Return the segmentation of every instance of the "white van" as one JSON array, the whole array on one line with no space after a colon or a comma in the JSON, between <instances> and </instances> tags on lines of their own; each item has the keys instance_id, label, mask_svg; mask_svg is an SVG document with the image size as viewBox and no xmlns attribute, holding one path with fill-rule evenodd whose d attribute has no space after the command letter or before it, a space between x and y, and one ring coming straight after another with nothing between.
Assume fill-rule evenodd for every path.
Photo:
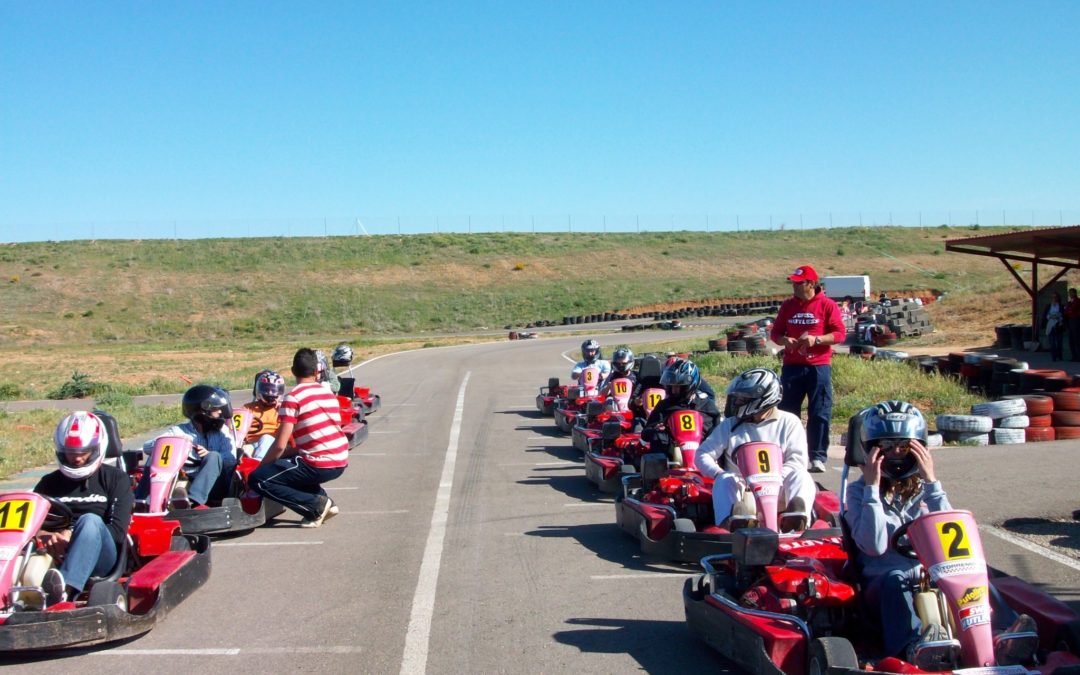
<instances>
[{"instance_id":1,"label":"white van","mask_svg":"<svg viewBox=\"0 0 1080 675\"><path fill-rule=\"evenodd\" d=\"M820 281L824 288L825 293L830 299L841 300L848 296L856 301L869 299L871 296L869 275L857 275L855 276L824 276Z\"/></svg>"}]
</instances>

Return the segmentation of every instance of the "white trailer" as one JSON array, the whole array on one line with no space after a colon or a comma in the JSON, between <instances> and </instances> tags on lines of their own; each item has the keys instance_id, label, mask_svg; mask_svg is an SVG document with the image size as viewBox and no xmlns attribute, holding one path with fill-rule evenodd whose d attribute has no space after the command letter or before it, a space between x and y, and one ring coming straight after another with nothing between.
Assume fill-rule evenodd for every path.
<instances>
[{"instance_id":1,"label":"white trailer","mask_svg":"<svg viewBox=\"0 0 1080 675\"><path fill-rule=\"evenodd\" d=\"M871 296L869 275L855 275L853 276L826 276L820 280L827 297L837 300L841 300L849 296L855 301L868 300Z\"/></svg>"}]
</instances>

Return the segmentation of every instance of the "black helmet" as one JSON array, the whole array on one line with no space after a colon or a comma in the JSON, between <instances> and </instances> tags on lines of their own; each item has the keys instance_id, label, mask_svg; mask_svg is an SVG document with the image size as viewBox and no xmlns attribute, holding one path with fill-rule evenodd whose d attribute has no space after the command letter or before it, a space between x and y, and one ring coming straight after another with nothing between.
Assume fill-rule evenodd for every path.
<instances>
[{"instance_id":1,"label":"black helmet","mask_svg":"<svg viewBox=\"0 0 1080 675\"><path fill-rule=\"evenodd\" d=\"M868 451L882 441L891 440L918 440L925 444L927 440L927 424L921 412L911 404L903 401L892 400L880 403L864 411L860 434L863 446ZM918 470L917 460L914 454L908 452L899 457L887 457L882 463L882 475L892 480L901 480L915 474Z\"/></svg>"},{"instance_id":2,"label":"black helmet","mask_svg":"<svg viewBox=\"0 0 1080 675\"><path fill-rule=\"evenodd\" d=\"M215 432L221 429L232 416L232 410L229 395L225 390L210 385L200 384L189 388L185 393L182 399L182 410L185 417L195 423L205 433ZM221 417L213 417L209 414L215 410L221 410Z\"/></svg>"},{"instance_id":3,"label":"black helmet","mask_svg":"<svg viewBox=\"0 0 1080 675\"><path fill-rule=\"evenodd\" d=\"M666 367L661 376L660 383L667 391L669 397L676 403L688 403L697 392L701 379L698 367L689 360L676 359L672 364Z\"/></svg>"},{"instance_id":4,"label":"black helmet","mask_svg":"<svg viewBox=\"0 0 1080 675\"><path fill-rule=\"evenodd\" d=\"M598 359L602 358L600 346L598 342L594 339L588 339L582 343L581 348L582 357L585 362L590 364Z\"/></svg>"},{"instance_id":5,"label":"black helmet","mask_svg":"<svg viewBox=\"0 0 1080 675\"><path fill-rule=\"evenodd\" d=\"M747 420L756 414L773 407L779 404L782 398L782 387L779 377L771 370L764 368L754 368L744 372L734 378L727 389L727 406L731 414L741 420Z\"/></svg>"},{"instance_id":6,"label":"black helmet","mask_svg":"<svg viewBox=\"0 0 1080 675\"><path fill-rule=\"evenodd\" d=\"M619 347L614 352L611 361L611 366L614 374L623 375L629 374L632 370L634 365L635 357L631 349L627 347Z\"/></svg>"}]
</instances>

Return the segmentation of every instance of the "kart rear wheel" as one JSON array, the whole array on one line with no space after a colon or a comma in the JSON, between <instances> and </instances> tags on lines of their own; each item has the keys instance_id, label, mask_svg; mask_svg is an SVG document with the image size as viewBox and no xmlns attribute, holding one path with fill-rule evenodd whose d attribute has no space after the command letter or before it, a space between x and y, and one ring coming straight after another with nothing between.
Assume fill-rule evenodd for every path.
<instances>
[{"instance_id":1,"label":"kart rear wheel","mask_svg":"<svg viewBox=\"0 0 1080 675\"><path fill-rule=\"evenodd\" d=\"M858 669L858 660L852 644L845 638L832 636L814 639L810 646L810 658L807 672L811 675L826 675Z\"/></svg>"},{"instance_id":2,"label":"kart rear wheel","mask_svg":"<svg viewBox=\"0 0 1080 675\"><path fill-rule=\"evenodd\" d=\"M117 605L122 611L127 611L127 598L125 590L121 584L111 581L104 581L94 584L90 591L87 602L87 606L100 606Z\"/></svg>"}]
</instances>

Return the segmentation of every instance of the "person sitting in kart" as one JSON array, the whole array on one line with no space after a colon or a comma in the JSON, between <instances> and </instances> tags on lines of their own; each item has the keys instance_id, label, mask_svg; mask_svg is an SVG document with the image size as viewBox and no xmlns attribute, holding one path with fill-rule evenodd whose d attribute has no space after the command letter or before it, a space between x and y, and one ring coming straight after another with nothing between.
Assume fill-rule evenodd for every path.
<instances>
[{"instance_id":1,"label":"person sitting in kart","mask_svg":"<svg viewBox=\"0 0 1080 675\"><path fill-rule=\"evenodd\" d=\"M280 425L273 444L249 478L249 483L255 491L278 502L302 516L301 527L310 528L320 527L325 520L337 514L337 508L321 485L340 476L348 465L349 442L339 425L339 403L318 380L319 366L316 351L302 347L294 356L292 370L297 384L284 398L279 409ZM295 447L288 449L290 438Z\"/></svg>"},{"instance_id":2,"label":"person sitting in kart","mask_svg":"<svg viewBox=\"0 0 1080 675\"><path fill-rule=\"evenodd\" d=\"M637 378L633 371L635 360L635 355L629 347L623 346L615 350L610 361L610 372L601 383L599 390L601 395L608 396L613 395L611 384L614 379L629 379L632 387L636 387Z\"/></svg>"},{"instance_id":3,"label":"person sitting in kart","mask_svg":"<svg viewBox=\"0 0 1080 675\"><path fill-rule=\"evenodd\" d=\"M706 380L702 379L700 382L698 390L706 395L710 399L715 402L716 400L716 392ZM674 352L667 352L666 357L665 368L674 364L681 360Z\"/></svg>"},{"instance_id":4,"label":"person sitting in kart","mask_svg":"<svg viewBox=\"0 0 1080 675\"><path fill-rule=\"evenodd\" d=\"M573 382L578 383L582 372L589 366L594 366L600 368L600 382L604 381L611 372L611 366L609 362L603 359L599 343L594 339L588 339L581 344L582 360L576 363L572 369L571 374L571 378Z\"/></svg>"},{"instance_id":5,"label":"person sitting in kart","mask_svg":"<svg viewBox=\"0 0 1080 675\"><path fill-rule=\"evenodd\" d=\"M333 367L349 368L354 355L352 348L346 343L343 342L337 345L332 353L331 358Z\"/></svg>"},{"instance_id":6,"label":"person sitting in kart","mask_svg":"<svg viewBox=\"0 0 1080 675\"><path fill-rule=\"evenodd\" d=\"M685 409L696 410L702 414L702 430L703 438L707 438L722 417L714 401L700 390L703 381L697 366L689 360L677 359L673 364L666 367L661 376L660 382L665 387L666 397L654 409L646 421L641 435L642 441L649 443L651 452L671 453L672 439L665 426L670 413L675 410Z\"/></svg>"},{"instance_id":7,"label":"person sitting in kart","mask_svg":"<svg viewBox=\"0 0 1080 675\"><path fill-rule=\"evenodd\" d=\"M252 422L245 440L246 444L252 445L251 454L256 459L262 459L272 444L279 425L278 409L285 391L284 377L271 370L264 370L256 375L252 392L253 400L243 406L252 412Z\"/></svg>"},{"instance_id":8,"label":"person sitting in kart","mask_svg":"<svg viewBox=\"0 0 1080 675\"><path fill-rule=\"evenodd\" d=\"M318 365L317 381L326 385L335 396L340 391L340 385L339 378L329 364L325 355L321 350L316 350L315 353L317 359Z\"/></svg>"},{"instance_id":9,"label":"person sitting in kart","mask_svg":"<svg viewBox=\"0 0 1080 675\"><path fill-rule=\"evenodd\" d=\"M727 390L727 407L731 412L703 442L696 452L695 464L701 473L714 479L713 502L716 525L728 528L734 510L743 516L756 514L756 504L748 490L734 458L735 450L746 443L760 441L773 443L780 447L783 453L781 504L785 504L780 522L781 531L798 531L807 528L816 494L816 487L808 471L809 460L805 430L799 417L777 408L782 398L782 386L778 374L766 368L753 368L734 377Z\"/></svg>"},{"instance_id":10,"label":"person sitting in kart","mask_svg":"<svg viewBox=\"0 0 1080 675\"><path fill-rule=\"evenodd\" d=\"M188 389L182 397L182 413L189 421L169 428L160 436L186 436L192 440L192 452L182 469L190 480L184 495L181 487L175 492L173 502L179 508L201 508L226 496L238 461L234 437L226 426L232 419L232 409L228 393L220 388L200 383ZM144 500L149 496L151 472L147 466L136 489L136 500ZM144 452L150 455L155 441L150 440L144 446Z\"/></svg>"},{"instance_id":11,"label":"person sitting in kart","mask_svg":"<svg viewBox=\"0 0 1080 675\"><path fill-rule=\"evenodd\" d=\"M58 469L42 477L33 490L39 494L54 498L68 506L76 517L70 529L60 532L39 532L37 537L42 546L60 565L46 571L42 585L46 595L46 606L72 599L83 591L89 577L107 575L117 561L120 549L127 535L133 507L133 497L128 476L123 470L102 463L109 441L105 425L91 412L76 411L61 419L53 436Z\"/></svg>"}]
</instances>

